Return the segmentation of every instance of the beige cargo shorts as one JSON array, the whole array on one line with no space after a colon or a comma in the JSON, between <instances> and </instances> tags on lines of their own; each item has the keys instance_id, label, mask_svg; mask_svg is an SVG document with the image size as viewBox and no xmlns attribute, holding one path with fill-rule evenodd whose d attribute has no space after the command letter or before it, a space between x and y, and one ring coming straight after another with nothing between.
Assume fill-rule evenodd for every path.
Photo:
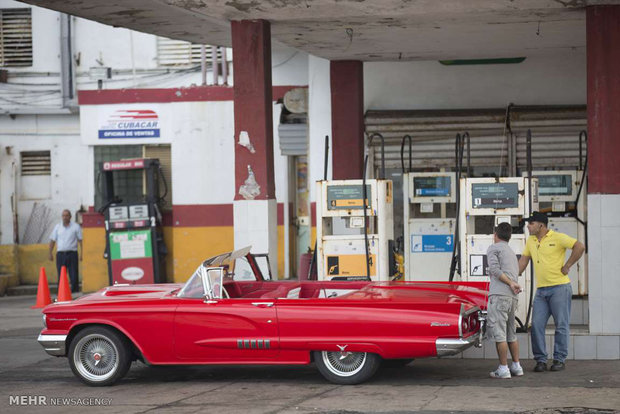
<instances>
[{"instance_id":1,"label":"beige cargo shorts","mask_svg":"<svg viewBox=\"0 0 620 414\"><path fill-rule=\"evenodd\" d=\"M487 326L486 330L487 338L495 342L513 342L517 340L516 335L515 314L517 309L518 301L516 298L498 295L490 295L488 305Z\"/></svg>"}]
</instances>

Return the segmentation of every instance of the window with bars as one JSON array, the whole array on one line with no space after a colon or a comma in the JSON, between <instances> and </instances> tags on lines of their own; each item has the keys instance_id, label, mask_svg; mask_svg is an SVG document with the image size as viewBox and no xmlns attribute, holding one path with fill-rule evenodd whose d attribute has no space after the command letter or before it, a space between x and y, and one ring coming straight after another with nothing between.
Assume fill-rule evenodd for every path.
<instances>
[{"instance_id":1,"label":"window with bars","mask_svg":"<svg viewBox=\"0 0 620 414\"><path fill-rule=\"evenodd\" d=\"M162 37L157 37L157 61L159 66L170 67L187 67L201 64L201 45L184 41L170 39ZM205 53L207 62L211 61L212 50L211 46L205 45ZM221 61L222 48L218 48L217 55L218 61Z\"/></svg>"},{"instance_id":2,"label":"window with bars","mask_svg":"<svg viewBox=\"0 0 620 414\"><path fill-rule=\"evenodd\" d=\"M20 153L21 159L21 176L51 175L51 160L50 151L27 151Z\"/></svg>"},{"instance_id":3,"label":"window with bars","mask_svg":"<svg viewBox=\"0 0 620 414\"><path fill-rule=\"evenodd\" d=\"M95 170L95 209L98 210L103 204L103 192L104 178L101 174L101 170L103 162L110 161L116 161L124 159L138 158L142 158L143 150L141 145L122 145L117 146L94 146ZM125 202L137 202L141 201L143 183L142 174L142 170L127 170L114 172L114 190L116 195Z\"/></svg>"},{"instance_id":4,"label":"window with bars","mask_svg":"<svg viewBox=\"0 0 620 414\"><path fill-rule=\"evenodd\" d=\"M95 170L95 209L98 210L103 204L103 177L101 173L102 164L107 161L115 161L134 158L158 158L166 181L165 187L162 180L159 181L159 187L160 196L164 196L165 188L167 192L165 200L160 207L164 210L169 210L172 206L171 154L169 144L165 145L134 145L100 146L94 146ZM113 176L115 194L125 202L142 202L143 198L145 182L143 178L143 170L127 170L123 171L116 171Z\"/></svg>"},{"instance_id":5,"label":"window with bars","mask_svg":"<svg viewBox=\"0 0 620 414\"><path fill-rule=\"evenodd\" d=\"M12 8L10 9L0 9L0 67L25 67L32 66L33 62L32 43L32 17L30 8Z\"/></svg>"}]
</instances>

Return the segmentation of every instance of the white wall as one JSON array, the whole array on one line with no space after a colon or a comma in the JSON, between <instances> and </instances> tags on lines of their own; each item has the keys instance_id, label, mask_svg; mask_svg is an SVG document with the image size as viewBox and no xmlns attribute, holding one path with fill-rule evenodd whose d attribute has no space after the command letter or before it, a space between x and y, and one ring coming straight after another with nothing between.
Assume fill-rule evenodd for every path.
<instances>
[{"instance_id":1,"label":"white wall","mask_svg":"<svg viewBox=\"0 0 620 414\"><path fill-rule=\"evenodd\" d=\"M528 58L520 64L446 66L435 61L393 63L379 62L368 62L364 64L364 91L365 109L385 110L390 109L448 109L471 108L501 108L511 102L517 105L547 105L586 104L586 56L582 50L569 54Z\"/></svg>"},{"instance_id":2,"label":"white wall","mask_svg":"<svg viewBox=\"0 0 620 414\"><path fill-rule=\"evenodd\" d=\"M620 242L617 236L620 230L620 194L588 194L588 269L590 334L620 334L620 328L620 302L618 298L620 291L620 279L617 274L620 267Z\"/></svg>"},{"instance_id":3,"label":"white wall","mask_svg":"<svg viewBox=\"0 0 620 414\"><path fill-rule=\"evenodd\" d=\"M234 196L235 169L234 160L234 143L233 102L190 102L167 104L171 107L170 115L176 119L171 150L172 162L173 204L221 204L232 203Z\"/></svg>"},{"instance_id":4,"label":"white wall","mask_svg":"<svg viewBox=\"0 0 620 414\"><path fill-rule=\"evenodd\" d=\"M88 163L90 148L80 145L78 116L46 116L18 115L15 119L0 117L0 189L0 244L8 244L13 242L13 222L11 206L11 195L17 190L19 237L22 238L32 211L34 203L44 204L51 209L49 224L59 221L62 209L67 208L74 212L82 205L86 206L92 204L88 198L88 187L93 185L89 179L89 175L82 172L92 170L92 162ZM22 185L20 171L20 151L43 151L49 149L51 157L51 169L49 197L28 200L21 191ZM17 164L17 186L14 186L13 163ZM43 240L47 241L48 233ZM52 230L48 227L46 233Z\"/></svg>"},{"instance_id":5,"label":"white wall","mask_svg":"<svg viewBox=\"0 0 620 414\"><path fill-rule=\"evenodd\" d=\"M318 57L310 56L308 66L309 104L308 112L309 132L309 158L308 171L310 191L309 193L310 201L315 201L316 181L323 180L324 168L324 144L326 135L330 136L330 148L328 164L328 179L332 178L332 151L331 136L332 138L331 112L330 61Z\"/></svg>"}]
</instances>

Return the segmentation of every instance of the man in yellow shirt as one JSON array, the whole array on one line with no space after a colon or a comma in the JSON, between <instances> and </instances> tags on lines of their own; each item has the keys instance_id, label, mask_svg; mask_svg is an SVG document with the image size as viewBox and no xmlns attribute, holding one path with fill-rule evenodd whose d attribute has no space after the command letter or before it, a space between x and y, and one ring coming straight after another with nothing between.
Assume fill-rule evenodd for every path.
<instances>
[{"instance_id":1,"label":"man in yellow shirt","mask_svg":"<svg viewBox=\"0 0 620 414\"><path fill-rule=\"evenodd\" d=\"M553 231L547 228L548 218L544 213L534 212L526 219L529 233L525 248L519 261L519 275L523 272L531 260L533 264L537 289L533 304L531 337L533 354L536 361L535 372L542 372L547 370L547 355L545 341L545 328L550 315L553 316L555 328L552 371L562 371L565 367L565 360L568 354L569 330L572 290L568 274L571 267L578 261L585 251L584 244L565 234ZM570 257L564 263L566 249L572 249Z\"/></svg>"}]
</instances>

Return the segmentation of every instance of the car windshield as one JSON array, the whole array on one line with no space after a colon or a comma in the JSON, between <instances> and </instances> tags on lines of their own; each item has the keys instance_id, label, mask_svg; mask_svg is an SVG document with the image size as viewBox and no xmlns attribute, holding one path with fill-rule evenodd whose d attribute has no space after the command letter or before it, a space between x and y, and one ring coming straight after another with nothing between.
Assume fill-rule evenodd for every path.
<instances>
[{"instance_id":1,"label":"car windshield","mask_svg":"<svg viewBox=\"0 0 620 414\"><path fill-rule=\"evenodd\" d=\"M250 255L251 245L242 249L229 252L208 258L200 265L177 294L178 297L199 299L207 296L212 297L221 297L221 288L223 280L268 280L272 277L269 268L269 259L266 254L260 255ZM218 277L222 279L217 283L213 269L217 269ZM248 256L254 257L254 265L251 264ZM255 273L253 266L259 266Z\"/></svg>"},{"instance_id":2,"label":"car windshield","mask_svg":"<svg viewBox=\"0 0 620 414\"><path fill-rule=\"evenodd\" d=\"M182 289L178 292L177 296L185 298L196 298L196 299L205 297L205 293L201 275L203 266L201 264L186 283Z\"/></svg>"}]
</instances>

